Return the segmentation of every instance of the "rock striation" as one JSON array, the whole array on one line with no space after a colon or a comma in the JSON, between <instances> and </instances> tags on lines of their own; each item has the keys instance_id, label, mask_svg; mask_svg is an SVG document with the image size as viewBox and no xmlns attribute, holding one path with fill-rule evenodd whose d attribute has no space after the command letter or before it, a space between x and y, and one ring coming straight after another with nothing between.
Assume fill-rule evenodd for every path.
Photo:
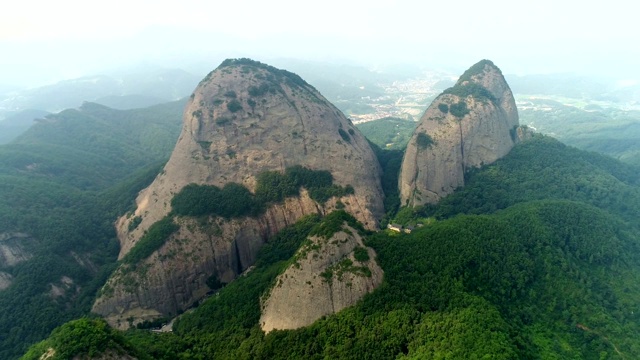
<instances>
[{"instance_id":1,"label":"rock striation","mask_svg":"<svg viewBox=\"0 0 640 360\"><path fill-rule=\"evenodd\" d=\"M160 248L144 259L135 272L124 271L122 265L108 281L92 310L104 316L112 326L124 328L143 320L172 315L184 310L212 290L206 280L229 282L250 266L262 244L280 230L308 214L326 214L339 207L345 209L369 229L376 229L383 212L383 194L380 183L380 166L367 141L349 120L316 90L295 74L247 59L225 61L202 80L192 95L184 111L182 132L168 163L150 186L139 193L135 212L122 217L115 223L122 249L118 258L123 259L156 222L170 215L179 227ZM172 198L189 184L213 185L221 188L230 183L240 184L255 193L258 175L267 171L283 172L288 168L297 165L313 170L330 171L335 185L353 187L353 193L321 203L312 200L307 191L302 190L300 195L269 206L263 214L229 219L211 215L205 219L172 214Z\"/></svg>"},{"instance_id":2,"label":"rock striation","mask_svg":"<svg viewBox=\"0 0 640 360\"><path fill-rule=\"evenodd\" d=\"M361 237L356 230L345 224L342 230L327 238L315 236L308 239L308 243L299 249L292 264L281 274L277 277L275 284L263 302L260 324L263 331L267 332L277 329L294 329L309 325L323 316L331 315L354 304L366 294L374 290L383 281L383 271L375 261L375 252L364 245Z\"/></svg>"},{"instance_id":3,"label":"rock striation","mask_svg":"<svg viewBox=\"0 0 640 360\"><path fill-rule=\"evenodd\" d=\"M482 60L470 68L462 75L454 86L446 90L435 99L423 115L409 143L403 159L399 181L402 205L411 206L418 206L429 203L435 203L458 188L464 185L464 177L467 170L494 162L508 153L520 137L526 137L528 133L525 129L519 129L519 120L514 97L499 68L488 60Z\"/></svg>"}]
</instances>

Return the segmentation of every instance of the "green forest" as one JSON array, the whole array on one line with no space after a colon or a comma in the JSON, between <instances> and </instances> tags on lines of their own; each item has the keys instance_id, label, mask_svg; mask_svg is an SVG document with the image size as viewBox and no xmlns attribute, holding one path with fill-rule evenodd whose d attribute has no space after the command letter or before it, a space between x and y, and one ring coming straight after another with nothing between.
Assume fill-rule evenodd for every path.
<instances>
[{"instance_id":1,"label":"green forest","mask_svg":"<svg viewBox=\"0 0 640 360\"><path fill-rule=\"evenodd\" d=\"M29 345L44 338L55 328L70 320L88 314L97 290L102 286L113 269L119 248L113 224L117 217L130 210L137 192L145 187L154 179L171 152L180 130L184 100L143 109L121 111L86 102L80 109L66 110L58 114L48 116L9 144L0 146L0 234L26 234L30 240L22 243L26 260L13 265L0 265L0 271L12 277L12 284L0 293L0 359L14 359L25 353ZM64 291L55 291L54 286Z\"/></svg>"},{"instance_id":2,"label":"green forest","mask_svg":"<svg viewBox=\"0 0 640 360\"><path fill-rule=\"evenodd\" d=\"M640 111L601 106L584 100L566 99L553 97L545 98L534 98L523 95L521 100L527 107L519 110L520 124L528 124L535 127L537 131L554 136L566 144L590 151L600 152L629 163L640 165L640 142L638 138L640 134L640 125L637 121L640 117ZM566 101L571 103L567 104L560 101Z\"/></svg>"},{"instance_id":3,"label":"green forest","mask_svg":"<svg viewBox=\"0 0 640 360\"><path fill-rule=\"evenodd\" d=\"M418 123L419 122L397 118L388 117L355 125L369 141L386 150L404 150L406 147Z\"/></svg>"},{"instance_id":4,"label":"green forest","mask_svg":"<svg viewBox=\"0 0 640 360\"><path fill-rule=\"evenodd\" d=\"M109 338L114 347L143 359L276 359L283 358L327 359L413 359L514 359L630 359L640 357L640 323L638 303L640 296L640 225L636 220L640 211L640 180L638 169L607 157L571 148L549 137L539 135L517 146L506 156L495 163L467 174L466 186L436 205L403 212L414 221L433 219L408 235L384 231L364 233L367 245L375 249L378 261L385 273L383 284L353 307L316 321L313 325L296 330L275 330L266 335L259 329L260 298L308 236L356 220L340 210L322 219L316 216L307 217L278 234L263 247L252 271L229 284L216 295L175 321L173 333L158 334L143 330L105 333L104 324L96 320L80 320L88 341L100 335ZM34 345L24 359L36 358L74 329L73 322L55 331L45 342ZM77 354L107 350L76 344Z\"/></svg>"},{"instance_id":5,"label":"green forest","mask_svg":"<svg viewBox=\"0 0 640 360\"><path fill-rule=\"evenodd\" d=\"M559 141L541 134L515 146L505 158L465 173L465 186L436 204L411 209L399 206L398 178L404 150L418 123L389 117L357 126L369 141L381 165L385 212L378 231L367 231L346 211L304 217L272 237L261 249L252 270L228 284L214 284L221 289L175 320L172 333L156 333L145 329L115 330L89 311L97 293L119 263L133 269L178 229L173 216L219 216L226 219L260 214L266 207L298 194L303 187L317 203L352 193L354 188L335 186L331 173L297 166L257 175L255 192L233 182L221 187L191 184L176 194L171 202L172 214L151 226L132 250L118 263L119 246L113 224L116 218L133 210L135 195L153 181L168 158L179 134L185 99L144 109L116 110L93 103L47 116L13 141L0 146L0 246L13 246L19 261L0 264L0 274L12 283L0 292L0 359L37 359L49 352L53 359L127 355L142 359L631 359L640 358L640 180L634 113L601 108L587 111L556 104L553 112L522 111L523 123L534 122L547 133L553 124L566 136ZM265 334L260 328L261 300L311 236L328 237L346 224L360 232L385 274L381 285L352 306L298 330L276 330ZM390 223L422 225L408 234L383 229ZM273 75L300 86L309 86L295 74L282 71ZM458 84L452 93L467 94L478 90ZM482 61L462 76L468 78L481 70ZM446 110L463 115L465 109L448 106ZM241 66L264 66L242 59ZM420 141L426 150L430 144L426 134ZM565 144L602 152L608 155L581 150ZM255 88L255 96L268 89Z\"/></svg>"}]
</instances>

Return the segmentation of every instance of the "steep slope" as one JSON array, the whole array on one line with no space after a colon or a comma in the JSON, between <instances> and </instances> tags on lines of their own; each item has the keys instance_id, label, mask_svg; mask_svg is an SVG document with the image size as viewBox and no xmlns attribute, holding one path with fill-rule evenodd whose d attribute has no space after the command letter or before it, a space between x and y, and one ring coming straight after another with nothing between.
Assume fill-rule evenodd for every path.
<instances>
[{"instance_id":1,"label":"steep slope","mask_svg":"<svg viewBox=\"0 0 640 360\"><path fill-rule=\"evenodd\" d=\"M472 168L491 163L508 153L522 132L518 132L518 116L514 98L500 70L490 61L482 60L466 71L459 79L455 86L446 90L436 98L424 114L407 147L403 161L399 184L402 205L417 206L427 203L434 203L464 184L464 176L466 171Z\"/></svg>"},{"instance_id":2,"label":"steep slope","mask_svg":"<svg viewBox=\"0 0 640 360\"><path fill-rule=\"evenodd\" d=\"M355 303L366 294L372 291L382 282L383 272L375 260L375 251L364 246L362 237L358 231L345 224L339 231L329 236L311 236L296 254L294 260L289 266L276 280L276 284L263 302L260 323L263 331L267 332L277 329L294 329L310 325L323 316L331 315Z\"/></svg>"},{"instance_id":3,"label":"steep slope","mask_svg":"<svg viewBox=\"0 0 640 360\"><path fill-rule=\"evenodd\" d=\"M5 119L0 121L0 144L4 144L8 143L23 133L33 125L36 118L37 119L42 118L49 114L48 112L34 109L28 109L14 113L13 113Z\"/></svg>"},{"instance_id":4,"label":"steep slope","mask_svg":"<svg viewBox=\"0 0 640 360\"><path fill-rule=\"evenodd\" d=\"M51 115L39 121L12 143L0 146L0 359L14 359L24 352L29 344L40 340L64 322L88 313L97 291L113 268L119 249L116 233L112 225L117 216L131 207L137 193L151 182L170 154L180 131L181 115L185 103L180 101L137 110L120 111L93 104Z\"/></svg>"},{"instance_id":5,"label":"steep slope","mask_svg":"<svg viewBox=\"0 0 640 360\"><path fill-rule=\"evenodd\" d=\"M116 223L121 245L120 259L128 261L126 257L133 249L135 254L148 243L152 227L162 220L177 225L172 231L166 231L151 250L135 256L135 265L121 267L108 283L102 296L96 301L93 310L105 316L112 325L126 327L125 319L133 317L138 321L155 317L173 315L186 308L212 290L212 283L230 281L253 263L258 250L267 239L281 229L307 214L330 212L337 207L344 208L370 229L376 228L383 211L383 195L380 183L380 168L367 141L343 114L330 104L311 86L295 74L247 59L225 61L198 85L185 109L183 129L170 160L151 186L139 193L136 212L123 217ZM278 175L293 168L303 171L321 171L305 177L312 182L327 176L325 196L320 201L316 191L298 181L300 176L287 178L303 188L299 194L288 192L273 196L272 189L280 189L286 180L279 180ZM188 201L183 212L173 210L175 197L193 191L192 201L199 202L202 197L197 192L208 190L225 193L211 212L194 214ZM250 204L262 189L265 200L252 210L230 210L226 212L219 209ZM266 183L261 187L259 180L264 173ZM203 187L186 187L190 184L199 184Z\"/></svg>"}]
</instances>

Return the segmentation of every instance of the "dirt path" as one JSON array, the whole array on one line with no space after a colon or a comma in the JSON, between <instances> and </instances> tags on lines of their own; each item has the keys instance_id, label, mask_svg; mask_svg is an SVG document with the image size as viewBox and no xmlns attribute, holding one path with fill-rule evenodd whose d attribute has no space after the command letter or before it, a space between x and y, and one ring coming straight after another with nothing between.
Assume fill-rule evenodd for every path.
<instances>
[{"instance_id":1,"label":"dirt path","mask_svg":"<svg viewBox=\"0 0 640 360\"><path fill-rule=\"evenodd\" d=\"M626 359L626 358L619 350L616 345L609 340L608 337L604 336L598 332L593 330L582 324L578 323L577 325L576 323L576 327L584 331L592 333L600 337L613 347L617 354L624 359Z\"/></svg>"}]
</instances>

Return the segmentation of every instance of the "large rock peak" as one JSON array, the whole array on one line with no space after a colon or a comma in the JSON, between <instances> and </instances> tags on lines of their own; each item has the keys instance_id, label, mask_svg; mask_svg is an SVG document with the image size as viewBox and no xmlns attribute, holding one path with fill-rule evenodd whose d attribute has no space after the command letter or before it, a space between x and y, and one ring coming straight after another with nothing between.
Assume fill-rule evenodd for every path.
<instances>
[{"instance_id":1,"label":"large rock peak","mask_svg":"<svg viewBox=\"0 0 640 360\"><path fill-rule=\"evenodd\" d=\"M403 205L414 206L437 202L442 198L464 184L464 174L468 169L491 163L507 154L518 139L519 120L514 97L500 70L490 60L482 60L465 71L454 86L446 90L436 98L424 114L406 150L401 170L399 186Z\"/></svg>"},{"instance_id":2,"label":"large rock peak","mask_svg":"<svg viewBox=\"0 0 640 360\"><path fill-rule=\"evenodd\" d=\"M300 165L316 170L329 170L338 186L353 185L360 205L351 212L368 227L374 228L383 211L379 181L379 166L367 141L347 118L310 85L295 74L248 59L229 59L204 78L191 96L183 115L184 127L170 160L151 186L138 196L135 215L142 218L140 225L132 232L128 232L128 219L122 219L120 238L131 240L122 242L122 256L150 225L159 220L169 212L171 197L189 183L221 186L233 182L245 185L251 191L255 190L256 175L266 171L283 171L289 166Z\"/></svg>"},{"instance_id":3,"label":"large rock peak","mask_svg":"<svg viewBox=\"0 0 640 360\"><path fill-rule=\"evenodd\" d=\"M113 326L117 320L133 317L137 319L171 314L184 309L207 292L206 279L214 275L223 281L229 281L251 265L261 244L277 231L310 213L326 214L338 207L343 208L370 229L377 228L377 221L383 214L383 194L381 189L379 165L367 141L349 120L315 89L296 74L248 59L234 59L225 61L201 81L185 108L183 129L169 161L151 185L139 194L135 212L119 219L116 225L121 244L120 259L129 253L152 225L170 215L180 227L162 247L144 260L146 269L144 274L129 274L118 281L118 271L108 284L110 296L101 296L94 306L94 311L106 316ZM277 204L270 204L262 214L231 219L211 216L208 221L212 230L187 217L175 217L171 210L173 197L189 184L213 185L221 188L230 183L242 184L251 192L255 192L259 175L268 171L282 172L294 166L330 172L335 185L354 189L350 194L333 198L323 203L314 202L303 188L298 196ZM142 285L136 287L124 286L124 282Z\"/></svg>"}]
</instances>

